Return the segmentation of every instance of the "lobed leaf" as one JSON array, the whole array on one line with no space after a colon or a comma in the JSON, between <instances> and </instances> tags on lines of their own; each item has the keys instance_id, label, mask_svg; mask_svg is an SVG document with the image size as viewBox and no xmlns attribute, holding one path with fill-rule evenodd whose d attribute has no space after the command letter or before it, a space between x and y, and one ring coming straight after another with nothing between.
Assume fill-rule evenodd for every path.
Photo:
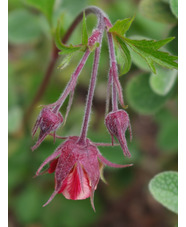
<instances>
[{"instance_id":1,"label":"lobed leaf","mask_svg":"<svg viewBox=\"0 0 186 227\"><path fill-rule=\"evenodd\" d=\"M149 40L145 39L139 40L132 40L134 39L125 38L125 42L126 41L132 44L137 47L149 48L153 48L151 49L157 50L167 44L173 40L174 40L174 37L170 37L168 38L167 38L163 40L155 41L157 40Z\"/></svg>"},{"instance_id":2,"label":"lobed leaf","mask_svg":"<svg viewBox=\"0 0 186 227\"><path fill-rule=\"evenodd\" d=\"M120 66L120 75L126 74L130 69L131 67L131 59L130 50L129 52L128 48L125 43L120 37L116 36L115 37L116 42L117 46L116 47L117 59Z\"/></svg>"},{"instance_id":3,"label":"lobed leaf","mask_svg":"<svg viewBox=\"0 0 186 227\"><path fill-rule=\"evenodd\" d=\"M68 45L63 44L61 40L62 38L62 32L63 34L62 25L62 17L59 21L58 19L58 22L55 33L55 42L58 49L62 51L59 52L60 55L65 54L70 54L75 52L81 49L82 49L82 45L78 45L74 46L72 44Z\"/></svg>"},{"instance_id":4,"label":"lobed leaf","mask_svg":"<svg viewBox=\"0 0 186 227\"><path fill-rule=\"evenodd\" d=\"M157 41L151 40L133 40L126 38L123 37L123 40L137 53L143 58L144 58L147 63L154 74L156 71L154 63L156 63L164 67L166 67L171 69L175 68L176 70L178 66L177 62L175 62L178 58L175 56L171 55L167 52L165 52L158 50L161 47L166 44L170 42L173 38L168 38L164 40Z\"/></svg>"},{"instance_id":5,"label":"lobed leaf","mask_svg":"<svg viewBox=\"0 0 186 227\"><path fill-rule=\"evenodd\" d=\"M164 206L170 210L176 213L178 213L178 173L173 171L165 171L167 172L163 172L157 175L150 181L149 185L149 189L154 198Z\"/></svg>"},{"instance_id":6,"label":"lobed leaf","mask_svg":"<svg viewBox=\"0 0 186 227\"><path fill-rule=\"evenodd\" d=\"M112 26L109 30L109 32L114 33L115 33L119 36L122 36L127 32L131 25L134 19L134 17L130 18L128 18L121 20L117 20L113 26L113 28Z\"/></svg>"}]
</instances>

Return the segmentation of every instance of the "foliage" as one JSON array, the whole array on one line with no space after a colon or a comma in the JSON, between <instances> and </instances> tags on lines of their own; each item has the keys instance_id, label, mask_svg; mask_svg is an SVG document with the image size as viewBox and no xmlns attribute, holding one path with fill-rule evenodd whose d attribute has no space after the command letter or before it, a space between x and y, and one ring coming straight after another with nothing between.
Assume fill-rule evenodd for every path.
<instances>
[{"instance_id":1,"label":"foliage","mask_svg":"<svg viewBox=\"0 0 186 227\"><path fill-rule=\"evenodd\" d=\"M176 213L178 212L178 173L173 171L166 171L168 172L163 172L157 175L150 181L149 185L149 189L155 199L159 202L164 206L170 210Z\"/></svg>"}]
</instances>

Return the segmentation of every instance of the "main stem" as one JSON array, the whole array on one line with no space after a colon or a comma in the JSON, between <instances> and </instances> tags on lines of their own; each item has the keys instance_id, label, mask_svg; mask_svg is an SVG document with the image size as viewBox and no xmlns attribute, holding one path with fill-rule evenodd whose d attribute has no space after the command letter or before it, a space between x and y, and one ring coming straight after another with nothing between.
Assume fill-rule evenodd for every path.
<instances>
[{"instance_id":1,"label":"main stem","mask_svg":"<svg viewBox=\"0 0 186 227\"><path fill-rule=\"evenodd\" d=\"M100 33L100 36L98 41L99 43L99 47L96 48L94 58L93 67L90 84L89 87L87 99L86 103L86 107L84 117L83 123L80 135L78 142L78 144L85 145L86 143L86 139L88 127L88 124L90 116L92 104L95 87L97 75L99 62L101 47L103 34L105 26L104 20L104 16L106 16L101 12L103 11L99 11L99 18L97 29L99 29Z\"/></svg>"},{"instance_id":2,"label":"main stem","mask_svg":"<svg viewBox=\"0 0 186 227\"><path fill-rule=\"evenodd\" d=\"M93 68L90 84L87 98L86 107L83 123L83 124L80 136L78 143L79 144L85 144L86 140L86 138L88 126L92 104L93 97L96 81L97 74L99 61L100 53L100 51L101 47L98 47L97 49L96 47L94 59Z\"/></svg>"}]
</instances>

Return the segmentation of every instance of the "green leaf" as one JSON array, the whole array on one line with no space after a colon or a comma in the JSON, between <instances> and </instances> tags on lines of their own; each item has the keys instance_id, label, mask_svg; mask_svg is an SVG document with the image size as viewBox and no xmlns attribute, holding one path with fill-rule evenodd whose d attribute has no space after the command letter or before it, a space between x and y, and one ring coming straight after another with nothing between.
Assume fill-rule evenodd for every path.
<instances>
[{"instance_id":1,"label":"green leaf","mask_svg":"<svg viewBox=\"0 0 186 227\"><path fill-rule=\"evenodd\" d=\"M61 43L61 45L60 50L61 50L58 54L62 55L65 54L70 54L80 50L82 50L82 45L73 46L72 44L68 45L65 45Z\"/></svg>"},{"instance_id":2,"label":"green leaf","mask_svg":"<svg viewBox=\"0 0 186 227\"><path fill-rule=\"evenodd\" d=\"M69 54L64 57L62 61L58 67L58 69L62 69L61 70L68 66L73 56L76 52L72 52L74 53Z\"/></svg>"},{"instance_id":3,"label":"green leaf","mask_svg":"<svg viewBox=\"0 0 186 227\"><path fill-rule=\"evenodd\" d=\"M25 0L26 2L27 3L32 6L34 7L43 13L47 18L50 24L52 23L52 16L55 0Z\"/></svg>"},{"instance_id":4,"label":"green leaf","mask_svg":"<svg viewBox=\"0 0 186 227\"><path fill-rule=\"evenodd\" d=\"M83 46L81 45L73 46L72 44L68 45L64 45L61 40L62 38L63 31L62 26L62 18L63 20L62 16L58 21L58 22L55 33L55 41L57 48L61 50L59 53L60 55L65 54L70 54L79 50L82 50L83 48Z\"/></svg>"},{"instance_id":5,"label":"green leaf","mask_svg":"<svg viewBox=\"0 0 186 227\"><path fill-rule=\"evenodd\" d=\"M157 144L160 149L165 151L172 152L177 152L178 148L178 119L170 114L169 111L167 114L166 112L161 116L160 117L162 118L159 124L160 129L157 136Z\"/></svg>"},{"instance_id":6,"label":"green leaf","mask_svg":"<svg viewBox=\"0 0 186 227\"><path fill-rule=\"evenodd\" d=\"M170 0L170 7L173 14L178 18L178 0Z\"/></svg>"},{"instance_id":7,"label":"green leaf","mask_svg":"<svg viewBox=\"0 0 186 227\"><path fill-rule=\"evenodd\" d=\"M160 96L154 93L150 87L149 83L149 79L150 75L148 74L142 74L132 78L127 84L126 91L126 95L129 106L133 108L138 113L146 115L153 114L159 110L164 104L170 95L168 94L165 96Z\"/></svg>"},{"instance_id":8,"label":"green leaf","mask_svg":"<svg viewBox=\"0 0 186 227\"><path fill-rule=\"evenodd\" d=\"M178 65L177 62L175 62L177 59L177 57L169 54L168 52L159 51L158 49L164 45L170 42L173 38L168 38L164 40L157 41L153 40L134 40L126 38L123 37L123 39L132 49L142 57L143 57L148 64L153 73L156 73L156 71L154 63L156 63L164 67L170 68L173 69L173 68L177 69Z\"/></svg>"},{"instance_id":9,"label":"green leaf","mask_svg":"<svg viewBox=\"0 0 186 227\"><path fill-rule=\"evenodd\" d=\"M150 80L150 85L153 91L159 95L165 95L170 91L174 84L176 80L177 76L177 70L170 70L159 67L157 67L157 74L155 74L151 73Z\"/></svg>"},{"instance_id":10,"label":"green leaf","mask_svg":"<svg viewBox=\"0 0 186 227\"><path fill-rule=\"evenodd\" d=\"M23 188L21 192L16 197L16 201L14 207L17 220L25 225L29 224L27 223L32 223L36 221L40 217L42 212L40 207L43 202L42 194L37 190L36 186L35 184L35 188L32 186L28 185L28 186ZM29 204L29 205L25 210L25 204Z\"/></svg>"},{"instance_id":11,"label":"green leaf","mask_svg":"<svg viewBox=\"0 0 186 227\"><path fill-rule=\"evenodd\" d=\"M125 41L130 43L136 47L147 48L154 49L152 50L157 50L170 42L174 39L174 37L170 37L168 38L167 38L163 40L155 41L157 40L149 40L145 39L139 40L135 40L127 38L125 38Z\"/></svg>"},{"instance_id":12,"label":"green leaf","mask_svg":"<svg viewBox=\"0 0 186 227\"><path fill-rule=\"evenodd\" d=\"M115 37L115 38L117 42L116 42L118 47L116 47L116 54L118 64L119 62L120 68L120 75L126 74L130 69L131 67L131 56L129 51L126 45L122 39L120 37L116 36Z\"/></svg>"},{"instance_id":13,"label":"green leaf","mask_svg":"<svg viewBox=\"0 0 186 227\"><path fill-rule=\"evenodd\" d=\"M171 52L169 53L171 53L177 56L178 54L178 25L176 25L176 26L172 28L169 34L169 36L172 36L176 38L172 41L172 42L167 45L167 50Z\"/></svg>"},{"instance_id":14,"label":"green leaf","mask_svg":"<svg viewBox=\"0 0 186 227\"><path fill-rule=\"evenodd\" d=\"M23 114L21 109L17 106L14 107L13 107L9 110L8 117L8 132L10 133L14 133L18 130L20 129L22 121L22 118Z\"/></svg>"},{"instance_id":15,"label":"green leaf","mask_svg":"<svg viewBox=\"0 0 186 227\"><path fill-rule=\"evenodd\" d=\"M27 10L21 10L23 9L19 10L16 10L9 13L8 22L8 39L10 43L15 44L21 44L33 42L39 39L40 36L42 32L41 28L38 22L38 18Z\"/></svg>"},{"instance_id":16,"label":"green leaf","mask_svg":"<svg viewBox=\"0 0 186 227\"><path fill-rule=\"evenodd\" d=\"M83 45L87 45L88 41L88 36L86 23L86 19L85 12L83 12L83 19L82 34L82 43Z\"/></svg>"},{"instance_id":17,"label":"green leaf","mask_svg":"<svg viewBox=\"0 0 186 227\"><path fill-rule=\"evenodd\" d=\"M127 32L131 25L134 19L134 17L130 18L128 18L121 20L117 20L113 26L113 27L109 29L109 32L115 33L119 36L122 36Z\"/></svg>"},{"instance_id":18,"label":"green leaf","mask_svg":"<svg viewBox=\"0 0 186 227\"><path fill-rule=\"evenodd\" d=\"M145 16L145 17L159 22L168 23L173 24L171 23L176 23L176 19L173 15L170 9L170 7L169 2L165 2L165 0L141 0L139 5L139 9L143 16Z\"/></svg>"},{"instance_id":19,"label":"green leaf","mask_svg":"<svg viewBox=\"0 0 186 227\"><path fill-rule=\"evenodd\" d=\"M165 171L167 172L163 172L157 175L150 181L149 185L149 189L154 198L160 203L167 208L172 211L176 213L178 213L178 173L173 171Z\"/></svg>"}]
</instances>

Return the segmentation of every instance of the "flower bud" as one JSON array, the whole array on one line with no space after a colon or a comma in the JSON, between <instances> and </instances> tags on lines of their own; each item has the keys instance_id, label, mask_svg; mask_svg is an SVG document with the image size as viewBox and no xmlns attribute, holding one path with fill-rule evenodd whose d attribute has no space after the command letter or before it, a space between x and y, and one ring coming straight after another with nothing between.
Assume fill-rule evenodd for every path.
<instances>
[{"instance_id":1,"label":"flower bud","mask_svg":"<svg viewBox=\"0 0 186 227\"><path fill-rule=\"evenodd\" d=\"M40 128L40 132L38 140L34 146L32 147L32 151L36 149L41 143L47 135L53 131L55 132L63 122L63 118L60 112L54 113L56 112L53 112L52 108L46 107L44 108L43 108L39 115L37 120L32 131L32 136L34 136L38 128Z\"/></svg>"},{"instance_id":2,"label":"flower bud","mask_svg":"<svg viewBox=\"0 0 186 227\"><path fill-rule=\"evenodd\" d=\"M130 139L132 139L132 135L130 122L129 117L126 111L122 110L116 110L118 111L111 112L106 116L105 121L106 126L108 130L112 137L112 142L115 135L120 144L124 154L124 156L126 156L130 157L131 155L129 151L127 146L127 142L125 136L126 129L129 128L130 134Z\"/></svg>"}]
</instances>

